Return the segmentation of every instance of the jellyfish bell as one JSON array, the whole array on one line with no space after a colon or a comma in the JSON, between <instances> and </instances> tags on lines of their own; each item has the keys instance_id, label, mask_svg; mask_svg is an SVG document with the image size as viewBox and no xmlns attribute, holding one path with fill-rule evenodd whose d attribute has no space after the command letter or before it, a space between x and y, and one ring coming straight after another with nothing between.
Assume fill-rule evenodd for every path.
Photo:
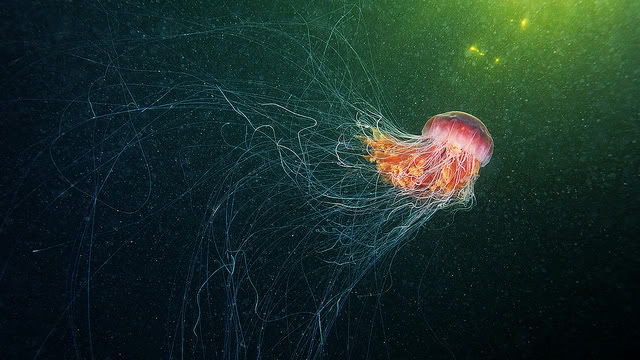
<instances>
[{"instance_id":1,"label":"jellyfish bell","mask_svg":"<svg viewBox=\"0 0 640 360\"><path fill-rule=\"evenodd\" d=\"M445 113L436 115L430 118L425 125L422 131L423 136L430 137L437 141L447 142L454 146L456 146L480 160L481 166L485 166L490 160L493 150L493 141L485 125L476 117L468 113L457 111L452 111Z\"/></svg>"},{"instance_id":2,"label":"jellyfish bell","mask_svg":"<svg viewBox=\"0 0 640 360\"><path fill-rule=\"evenodd\" d=\"M493 150L493 141L486 127L478 118L463 112L454 111L433 116L427 121L420 136L387 133L377 128L372 129L372 135L360 138L367 147L367 154L363 157L374 164L383 181L391 184L396 188L417 198L425 200L427 206L434 205L441 207L461 203L466 203L473 198L473 186L477 178L479 169L489 163Z\"/></svg>"}]
</instances>

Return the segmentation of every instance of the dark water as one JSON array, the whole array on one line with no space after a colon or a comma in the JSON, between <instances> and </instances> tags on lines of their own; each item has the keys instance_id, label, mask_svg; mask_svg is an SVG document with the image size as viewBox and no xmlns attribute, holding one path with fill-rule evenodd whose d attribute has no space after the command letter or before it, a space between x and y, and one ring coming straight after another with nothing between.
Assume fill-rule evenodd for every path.
<instances>
[{"instance_id":1,"label":"dark water","mask_svg":"<svg viewBox=\"0 0 640 360\"><path fill-rule=\"evenodd\" d=\"M0 164L0 351L4 358L268 358L633 358L638 337L640 173L640 91L639 2L613 3L592 0L511 4L488 1L365 2L275 2L269 5L231 2L177 4L81 1L8 4L2 14ZM288 247L281 238L288 235L306 245L329 239L345 229L331 228L329 211L310 217L304 194L290 194L288 184L261 186L281 182L284 175L259 156L236 164L242 150L230 150L229 144L247 144L246 127L220 126L245 121L220 97L220 88L229 89L230 102L258 111L263 103L289 104L301 113L318 115L335 126L354 117L343 105L363 99L407 132L418 133L429 116L451 110L469 111L484 121L495 141L495 152L475 186L477 202L471 211L440 212L408 240L392 248L368 269L333 267L313 256L313 249ZM231 256L220 249L244 236L248 241L234 278L208 277ZM227 220L238 209L237 228L214 227L201 231L213 206L224 194L235 194L236 202L223 201ZM322 294L342 295L315 329L305 309L318 309ZM256 313L255 294L265 295L273 304L268 318ZM291 140L304 119L281 114L291 133L280 136ZM327 278L343 285L359 279L349 293L327 290ZM291 270L282 269L293 263L285 254L304 259ZM276 153L266 147L253 150L268 157ZM323 86L308 86L312 73ZM285 306L275 294L287 293Z\"/></svg>"}]
</instances>

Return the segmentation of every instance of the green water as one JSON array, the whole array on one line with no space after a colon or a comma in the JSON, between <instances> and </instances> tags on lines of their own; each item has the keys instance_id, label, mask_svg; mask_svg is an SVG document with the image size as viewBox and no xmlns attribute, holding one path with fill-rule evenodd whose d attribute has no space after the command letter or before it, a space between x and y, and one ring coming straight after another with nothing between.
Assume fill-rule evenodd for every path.
<instances>
[{"instance_id":1,"label":"green water","mask_svg":"<svg viewBox=\"0 0 640 360\"><path fill-rule=\"evenodd\" d=\"M124 105L134 114L126 89L106 87L88 99L87 93L103 85L97 78L120 66L138 66L123 83L159 102L183 104L184 98L160 98L151 84L165 90L184 80L220 78L241 91L258 91L244 80L282 82L284 91L298 95L302 89L286 63L225 64L224 59L245 52L258 59L263 48L250 48L251 41L286 55L299 55L292 63L323 59L322 44L336 45L325 61L345 66L347 71L322 72L340 91L353 91L406 131L417 135L430 115L456 110L472 113L485 123L495 142L493 158L480 172L474 209L436 217L379 269L374 268L337 314L325 348L312 356L331 358L419 359L430 358L630 358L638 337L640 176L640 1L329 1L298 1L246 2L54 2L43 4L12 3L0 18L7 25L0 45L2 122L0 127L2 240L9 244L1 257L0 350L18 357L96 357L222 358L235 354L256 355L256 348L225 348L225 331L211 330L219 337L197 337L180 340L182 273L213 264L188 260L201 218L215 182L184 191L182 184L194 184L202 173L188 173L181 157L183 147L209 145L219 129L175 130L175 137L160 137L148 147L149 179L172 179L150 190L149 215L118 216L96 220L87 214L86 172L73 163L91 136L43 146L85 102L106 113ZM130 210L144 205L148 175L137 153L122 156L129 175L115 184L111 196ZM291 29L281 24L307 24L309 34L321 36L309 54L248 29ZM300 328L277 328L292 336L247 331L247 343L286 348L288 357L309 356L295 347ZM206 122L211 114L185 109L184 120ZM37 177L53 168L37 167L51 157L60 161L50 177ZM214 47L232 34L246 47ZM239 300L251 320L253 292ZM109 234L106 242L86 243L92 233ZM193 155L191 167L206 167L210 159ZM96 272L93 289L77 274ZM83 263L90 254L80 249L92 249L94 269ZM322 114L332 115L330 104L317 103ZM384 289L381 297L364 293L362 289ZM261 78L261 74L284 74L282 78ZM87 105L77 116L91 118ZM212 304L224 302L212 290ZM234 335L243 334L240 328L228 325ZM297 294L300 302L318 299ZM94 290L92 299L83 288Z\"/></svg>"}]
</instances>

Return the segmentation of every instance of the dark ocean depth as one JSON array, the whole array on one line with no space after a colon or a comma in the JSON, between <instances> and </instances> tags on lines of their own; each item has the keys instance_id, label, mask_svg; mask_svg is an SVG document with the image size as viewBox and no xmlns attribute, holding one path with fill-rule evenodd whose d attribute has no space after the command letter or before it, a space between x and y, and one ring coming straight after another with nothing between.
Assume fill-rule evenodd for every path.
<instances>
[{"instance_id":1,"label":"dark ocean depth","mask_svg":"<svg viewBox=\"0 0 640 360\"><path fill-rule=\"evenodd\" d=\"M60 1L26 2L13 0L5 3L0 14L0 359L597 359L638 358L640 279L640 27L640 2L636 1L311 1ZM490 162L480 170L472 208L438 211L418 227L402 230L415 209L392 197L371 201L388 184L340 161L367 165L355 152L360 142L349 127L366 116L395 124L401 131L418 135L430 116L454 110L472 113L485 123L496 145Z\"/></svg>"}]
</instances>

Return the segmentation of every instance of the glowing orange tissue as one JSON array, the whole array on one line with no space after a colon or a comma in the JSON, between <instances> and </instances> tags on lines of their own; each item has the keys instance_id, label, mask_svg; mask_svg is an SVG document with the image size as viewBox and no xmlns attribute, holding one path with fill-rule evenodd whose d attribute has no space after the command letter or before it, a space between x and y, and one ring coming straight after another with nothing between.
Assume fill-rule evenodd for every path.
<instances>
[{"instance_id":1,"label":"glowing orange tissue","mask_svg":"<svg viewBox=\"0 0 640 360\"><path fill-rule=\"evenodd\" d=\"M472 194L474 183L480 168L489 162L493 151L493 141L486 127L478 118L463 112L454 111L433 116L427 121L420 136L386 133L374 127L371 135L361 137L362 142L367 145L367 153L364 157L376 165L378 172L384 181L410 193L415 197L446 200L453 198L466 198Z\"/></svg>"}]
</instances>

